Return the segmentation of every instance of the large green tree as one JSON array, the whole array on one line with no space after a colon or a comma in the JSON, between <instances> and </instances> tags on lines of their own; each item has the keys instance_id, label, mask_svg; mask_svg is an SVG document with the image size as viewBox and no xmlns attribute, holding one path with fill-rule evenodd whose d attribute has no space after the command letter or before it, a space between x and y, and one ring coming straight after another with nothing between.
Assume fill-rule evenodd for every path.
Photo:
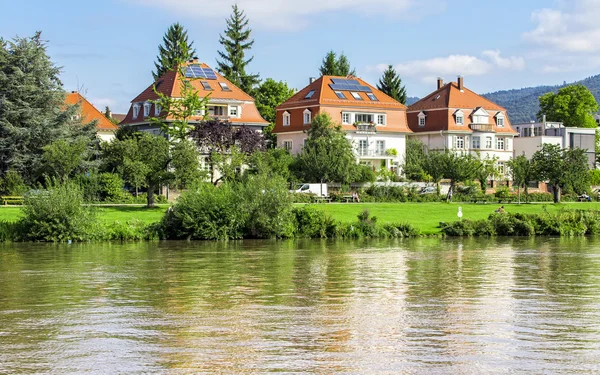
<instances>
[{"instance_id":1,"label":"large green tree","mask_svg":"<svg viewBox=\"0 0 600 375\"><path fill-rule=\"evenodd\" d=\"M275 108L290 98L295 92L295 90L288 87L287 83L283 81L276 81L271 78L264 80L257 89L254 96L257 109L258 109L262 117L270 123L270 125L263 132L270 145L273 146L276 144L276 136L271 133L274 127L276 116Z\"/></svg>"},{"instance_id":2,"label":"large green tree","mask_svg":"<svg viewBox=\"0 0 600 375\"><path fill-rule=\"evenodd\" d=\"M325 56L319 69L321 76L326 75L336 76L340 76L355 75L355 70L350 68L350 64L347 57L343 53L338 57L336 53L332 49Z\"/></svg>"},{"instance_id":3,"label":"large green tree","mask_svg":"<svg viewBox=\"0 0 600 375\"><path fill-rule=\"evenodd\" d=\"M336 182L347 183L351 182L355 179L357 168L356 159L350 142L346 137L344 132L339 124L334 124L330 116L326 112L318 115L313 119L311 127L307 131L308 136L302 151L296 158L292 166L292 168L299 180L303 182Z\"/></svg>"},{"instance_id":4,"label":"large green tree","mask_svg":"<svg viewBox=\"0 0 600 375\"><path fill-rule=\"evenodd\" d=\"M384 72L377 85L377 88L394 99L403 104L406 104L407 98L406 87L402 85L402 81L400 77L395 70L392 65L389 65L387 69Z\"/></svg>"},{"instance_id":5,"label":"large green tree","mask_svg":"<svg viewBox=\"0 0 600 375\"><path fill-rule=\"evenodd\" d=\"M518 189L518 198L519 204L521 197L521 188L523 188L525 193L525 198L527 202L529 198L528 186L529 182L535 180L536 176L532 167L532 163L529 161L525 155L520 155L512 159L511 159L506 163L509 168L509 173L512 179L514 185L516 185Z\"/></svg>"},{"instance_id":6,"label":"large green tree","mask_svg":"<svg viewBox=\"0 0 600 375\"><path fill-rule=\"evenodd\" d=\"M52 177L58 178L60 181L64 182L76 172L83 172L85 168L85 162L89 157L88 147L89 141L81 137L71 141L63 138L43 147L44 152L42 156L43 162L43 168L45 173Z\"/></svg>"},{"instance_id":7,"label":"large green tree","mask_svg":"<svg viewBox=\"0 0 600 375\"><path fill-rule=\"evenodd\" d=\"M37 32L33 37L16 38L10 41L0 38L0 177L9 170L17 171L29 185L41 177L36 173L42 170L44 147L60 139L72 139L82 135L92 139L95 130L95 123L90 123L83 126L78 115L79 106L67 106L64 101L66 96L59 78L60 70L49 58L45 41L41 37L41 33Z\"/></svg>"},{"instance_id":8,"label":"large green tree","mask_svg":"<svg viewBox=\"0 0 600 375\"><path fill-rule=\"evenodd\" d=\"M409 138L406 143L406 153L404 165L404 173L407 179L414 181L422 181L426 180L428 176L424 170L424 164L427 157L427 153L425 149L425 145L417 139Z\"/></svg>"},{"instance_id":9,"label":"large green tree","mask_svg":"<svg viewBox=\"0 0 600 375\"><path fill-rule=\"evenodd\" d=\"M598 112L599 106L592 93L584 85L578 84L568 86L561 89L556 93L550 92L539 97L540 110L537 116L540 122L545 114L547 121L563 122L566 127L575 127L596 128L597 124L594 119L593 115Z\"/></svg>"},{"instance_id":10,"label":"large green tree","mask_svg":"<svg viewBox=\"0 0 600 375\"><path fill-rule=\"evenodd\" d=\"M250 74L245 70L254 57L246 58L246 52L250 50L254 43L254 40L250 38L252 30L248 27L249 21L242 10L238 8L237 3L232 6L233 11L229 19L226 20L227 26L225 30L225 35L220 35L219 43L223 46L224 51L218 51L220 58L217 62L219 71L224 75L224 77L250 95L254 95L254 90L260 81L258 74Z\"/></svg>"},{"instance_id":11,"label":"large green tree","mask_svg":"<svg viewBox=\"0 0 600 375\"><path fill-rule=\"evenodd\" d=\"M163 44L159 45L159 52L155 65L155 69L152 73L154 81L158 80L162 75L171 70L177 69L179 63L183 61L187 61L193 58L196 52L193 46L193 42L189 42L187 32L182 25L178 23L173 23L168 29L163 38Z\"/></svg>"}]
</instances>

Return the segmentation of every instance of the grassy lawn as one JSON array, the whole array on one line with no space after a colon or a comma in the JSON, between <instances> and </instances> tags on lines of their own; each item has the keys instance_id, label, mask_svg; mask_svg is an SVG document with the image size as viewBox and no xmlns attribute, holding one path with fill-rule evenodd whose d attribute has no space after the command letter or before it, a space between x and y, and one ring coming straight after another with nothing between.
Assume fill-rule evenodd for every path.
<instances>
[{"instance_id":1,"label":"grassy lawn","mask_svg":"<svg viewBox=\"0 0 600 375\"><path fill-rule=\"evenodd\" d=\"M435 203L332 203L314 205L318 208L330 214L334 219L344 222L352 222L357 220L357 216L362 210L367 209L378 218L379 223L398 222L396 223L407 222L418 228L425 234L432 234L439 233L439 221L450 222L458 220L457 216L458 206L462 207L463 219L484 219L497 208L500 204ZM96 207L100 218L103 222L111 223L117 220L122 221L137 219L147 223L158 222L161 218L169 205L163 205L152 209L148 209L142 206L114 206ZM533 213L542 213L545 207L550 213L565 208L592 209L600 210L600 203L585 203L565 203L558 205L543 203L516 205L518 204L505 204L505 211L510 212ZM20 207L8 207L0 206L0 220L14 221L20 216Z\"/></svg>"}]
</instances>

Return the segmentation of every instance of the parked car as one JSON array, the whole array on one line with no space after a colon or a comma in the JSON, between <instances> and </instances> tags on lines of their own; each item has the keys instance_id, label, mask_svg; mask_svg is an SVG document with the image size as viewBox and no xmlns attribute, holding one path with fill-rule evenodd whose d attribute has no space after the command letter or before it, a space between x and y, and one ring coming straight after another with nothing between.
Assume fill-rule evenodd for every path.
<instances>
[{"instance_id":1,"label":"parked car","mask_svg":"<svg viewBox=\"0 0 600 375\"><path fill-rule=\"evenodd\" d=\"M429 186L422 188L419 192L419 194L433 194L437 193L437 188L433 186Z\"/></svg>"}]
</instances>

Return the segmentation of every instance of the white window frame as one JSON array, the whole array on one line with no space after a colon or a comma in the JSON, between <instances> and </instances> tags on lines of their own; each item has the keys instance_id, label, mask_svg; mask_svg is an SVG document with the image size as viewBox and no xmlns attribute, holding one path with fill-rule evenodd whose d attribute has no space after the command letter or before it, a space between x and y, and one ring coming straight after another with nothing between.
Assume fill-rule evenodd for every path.
<instances>
[{"instance_id":1,"label":"white window frame","mask_svg":"<svg viewBox=\"0 0 600 375\"><path fill-rule=\"evenodd\" d=\"M506 166L505 162L501 161L498 161L496 165L496 168L498 172L500 172L501 175L505 175L506 173Z\"/></svg>"},{"instance_id":2,"label":"white window frame","mask_svg":"<svg viewBox=\"0 0 600 375\"><path fill-rule=\"evenodd\" d=\"M386 115L384 114L378 114L376 117L376 124L379 125L385 126L386 124Z\"/></svg>"},{"instance_id":3,"label":"white window frame","mask_svg":"<svg viewBox=\"0 0 600 375\"><path fill-rule=\"evenodd\" d=\"M143 117L145 118L149 116L152 103L146 102L143 104Z\"/></svg>"},{"instance_id":4,"label":"white window frame","mask_svg":"<svg viewBox=\"0 0 600 375\"><path fill-rule=\"evenodd\" d=\"M369 113L355 113L354 118L355 116L355 122L366 124L374 123L375 117L373 114ZM362 121L357 119L363 116L370 116L370 120Z\"/></svg>"},{"instance_id":5,"label":"white window frame","mask_svg":"<svg viewBox=\"0 0 600 375\"><path fill-rule=\"evenodd\" d=\"M239 111L238 106L230 106L229 109L229 116L232 117L239 117Z\"/></svg>"},{"instance_id":6,"label":"white window frame","mask_svg":"<svg viewBox=\"0 0 600 375\"><path fill-rule=\"evenodd\" d=\"M472 139L472 148L475 149L480 149L481 147L481 138L478 136L473 136Z\"/></svg>"},{"instance_id":7,"label":"white window frame","mask_svg":"<svg viewBox=\"0 0 600 375\"><path fill-rule=\"evenodd\" d=\"M465 137L463 136L456 136L454 140L456 150L457 149L464 149L465 147Z\"/></svg>"},{"instance_id":8,"label":"white window frame","mask_svg":"<svg viewBox=\"0 0 600 375\"><path fill-rule=\"evenodd\" d=\"M347 100L346 96L345 95L342 91L334 91L336 95L337 98L341 100ZM344 97L340 97L340 95L342 96Z\"/></svg>"},{"instance_id":9,"label":"white window frame","mask_svg":"<svg viewBox=\"0 0 600 375\"><path fill-rule=\"evenodd\" d=\"M312 114L310 110L309 109L305 109L303 112L303 119L304 125L308 125L312 123Z\"/></svg>"},{"instance_id":10,"label":"white window frame","mask_svg":"<svg viewBox=\"0 0 600 375\"><path fill-rule=\"evenodd\" d=\"M367 156L368 154L368 141L365 139L360 139L358 145L358 152L359 156Z\"/></svg>"},{"instance_id":11,"label":"white window frame","mask_svg":"<svg viewBox=\"0 0 600 375\"><path fill-rule=\"evenodd\" d=\"M155 116L159 116L162 111L162 109L160 105L156 103L155 104Z\"/></svg>"},{"instance_id":12,"label":"white window frame","mask_svg":"<svg viewBox=\"0 0 600 375\"><path fill-rule=\"evenodd\" d=\"M351 113L347 112L342 112L342 123L345 124L351 124L352 122L352 118ZM347 119L344 118L347 116Z\"/></svg>"},{"instance_id":13,"label":"white window frame","mask_svg":"<svg viewBox=\"0 0 600 375\"><path fill-rule=\"evenodd\" d=\"M426 114L422 112L421 111L418 115L418 123L419 127L424 127L426 124Z\"/></svg>"},{"instance_id":14,"label":"white window frame","mask_svg":"<svg viewBox=\"0 0 600 375\"><path fill-rule=\"evenodd\" d=\"M134 119L138 117L140 112L141 104L137 103L136 102L133 106L133 116L132 116Z\"/></svg>"},{"instance_id":15,"label":"white window frame","mask_svg":"<svg viewBox=\"0 0 600 375\"><path fill-rule=\"evenodd\" d=\"M493 140L492 137L486 137L486 142L485 146L487 146L484 148L488 149L492 149L493 144Z\"/></svg>"},{"instance_id":16,"label":"white window frame","mask_svg":"<svg viewBox=\"0 0 600 375\"><path fill-rule=\"evenodd\" d=\"M282 148L288 151L289 152L291 152L293 147L293 143L292 140L283 140L282 143Z\"/></svg>"},{"instance_id":17,"label":"white window frame","mask_svg":"<svg viewBox=\"0 0 600 375\"><path fill-rule=\"evenodd\" d=\"M219 82L220 88L221 86L222 91L231 91L231 89L226 82Z\"/></svg>"},{"instance_id":18,"label":"white window frame","mask_svg":"<svg viewBox=\"0 0 600 375\"><path fill-rule=\"evenodd\" d=\"M351 92L352 97L356 100L363 100L363 99L358 92Z\"/></svg>"},{"instance_id":19,"label":"white window frame","mask_svg":"<svg viewBox=\"0 0 600 375\"><path fill-rule=\"evenodd\" d=\"M291 118L291 117L289 112L285 111L283 114L283 126L290 126Z\"/></svg>"},{"instance_id":20,"label":"white window frame","mask_svg":"<svg viewBox=\"0 0 600 375\"><path fill-rule=\"evenodd\" d=\"M497 137L496 140L496 149L499 150L505 150L505 138L501 137Z\"/></svg>"},{"instance_id":21,"label":"white window frame","mask_svg":"<svg viewBox=\"0 0 600 375\"><path fill-rule=\"evenodd\" d=\"M496 120L498 128L499 127L504 127L505 121L505 117L503 113L502 112L498 112L496 116Z\"/></svg>"},{"instance_id":22,"label":"white window frame","mask_svg":"<svg viewBox=\"0 0 600 375\"><path fill-rule=\"evenodd\" d=\"M377 140L376 143L376 149L375 151L376 155L381 156L385 155L385 140Z\"/></svg>"}]
</instances>

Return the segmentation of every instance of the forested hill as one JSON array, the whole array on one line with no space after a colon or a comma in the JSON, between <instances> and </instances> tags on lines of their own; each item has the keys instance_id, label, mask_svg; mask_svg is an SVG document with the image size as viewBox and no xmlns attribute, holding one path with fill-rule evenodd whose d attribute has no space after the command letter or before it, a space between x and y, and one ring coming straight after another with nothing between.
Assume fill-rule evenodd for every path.
<instances>
[{"instance_id":1,"label":"forested hill","mask_svg":"<svg viewBox=\"0 0 600 375\"><path fill-rule=\"evenodd\" d=\"M539 96L551 91L555 92L559 89L566 86L566 84L554 86L541 86L518 89L500 91L484 94L485 97L506 108L510 118L511 123L515 124L522 123L527 123L536 119L536 115L539 110ZM596 75L574 83L572 84L582 84L588 88L600 103L600 75Z\"/></svg>"}]
</instances>

